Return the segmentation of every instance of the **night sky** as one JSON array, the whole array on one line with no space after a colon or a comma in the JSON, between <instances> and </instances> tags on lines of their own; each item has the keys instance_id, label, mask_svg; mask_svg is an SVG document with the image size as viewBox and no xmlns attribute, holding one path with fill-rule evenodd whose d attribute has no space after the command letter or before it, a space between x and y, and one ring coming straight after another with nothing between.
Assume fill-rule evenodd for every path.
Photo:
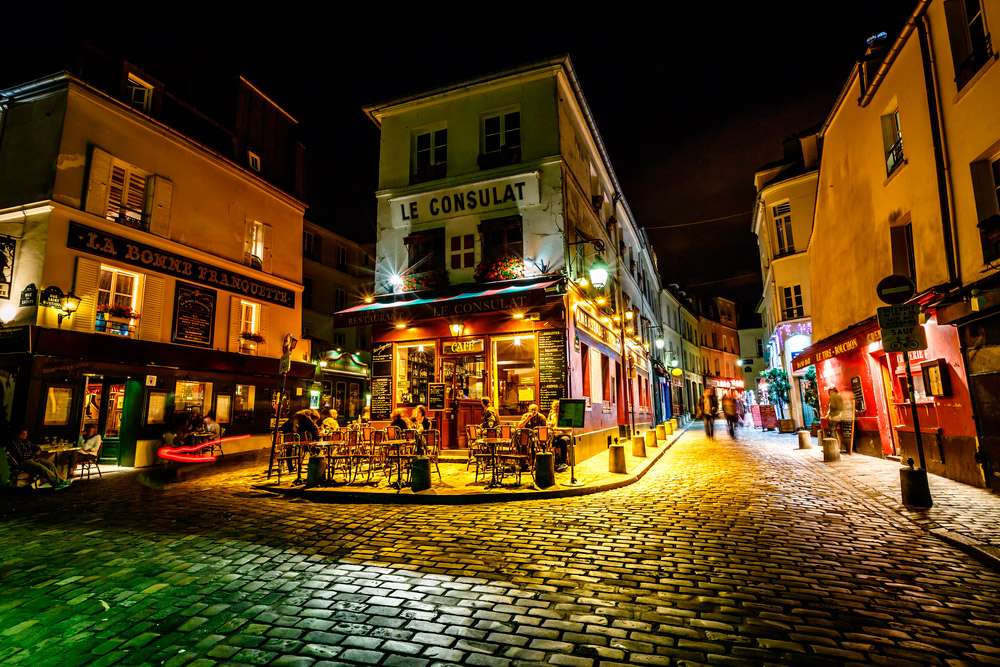
<instances>
[{"instance_id":1,"label":"night sky","mask_svg":"<svg viewBox=\"0 0 1000 667\"><path fill-rule=\"evenodd\" d=\"M760 293L759 260L750 225L754 168L782 156L782 139L823 121L869 35L885 30L894 36L916 4L913 0L842 0L835 3L785 2L687 5L704 8L702 15L657 14L616 4L567 21L568 10L541 10L531 5L495 5L491 15L473 15L466 9L420 5L420 12L394 10L391 5L371 4L372 15L330 11L315 15L290 8L284 15L249 12L250 4L235 5L237 12L171 3L150 17L109 10L100 18L75 9L44 4L44 17L7 6L9 25L36 26L29 30L7 31L0 47L0 86L51 71L81 35L101 45L106 42L169 82L180 76L214 70L243 72L302 121L309 160L311 218L359 241L374 241L378 132L361 112L361 106L562 53L570 53L630 206L658 252L663 281L736 298L743 313L752 313ZM654 229L724 216L726 220L674 229Z\"/></svg>"}]
</instances>

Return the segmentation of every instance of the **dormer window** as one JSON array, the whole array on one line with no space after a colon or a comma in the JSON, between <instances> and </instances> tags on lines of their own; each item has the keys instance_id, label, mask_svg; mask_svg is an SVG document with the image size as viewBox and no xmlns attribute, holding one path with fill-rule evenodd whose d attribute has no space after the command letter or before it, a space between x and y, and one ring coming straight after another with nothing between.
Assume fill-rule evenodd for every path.
<instances>
[{"instance_id":1,"label":"dormer window","mask_svg":"<svg viewBox=\"0 0 1000 667\"><path fill-rule=\"evenodd\" d=\"M254 171L259 173L261 170L261 160L258 154L252 151L248 151L248 161L250 168Z\"/></svg>"},{"instance_id":2,"label":"dormer window","mask_svg":"<svg viewBox=\"0 0 1000 667\"><path fill-rule=\"evenodd\" d=\"M132 73L128 73L126 87L127 101L132 107L148 114L151 109L154 86Z\"/></svg>"}]
</instances>

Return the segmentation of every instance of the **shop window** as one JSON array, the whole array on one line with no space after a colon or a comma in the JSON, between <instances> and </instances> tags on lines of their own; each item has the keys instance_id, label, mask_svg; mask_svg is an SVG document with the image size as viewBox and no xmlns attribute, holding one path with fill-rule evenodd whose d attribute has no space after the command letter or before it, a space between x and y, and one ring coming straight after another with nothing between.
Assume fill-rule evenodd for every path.
<instances>
[{"instance_id":1,"label":"shop window","mask_svg":"<svg viewBox=\"0 0 1000 667\"><path fill-rule=\"evenodd\" d=\"M444 271L445 265L443 249L445 234L444 228L435 228L411 234L404 238L404 243L407 247L408 255L408 269L403 281L410 280L414 283L406 287L416 288L437 286L420 279L420 276L430 276Z\"/></svg>"},{"instance_id":2,"label":"shop window","mask_svg":"<svg viewBox=\"0 0 1000 667\"><path fill-rule=\"evenodd\" d=\"M81 418L81 432L90 426L99 427L99 423L101 408L103 384L101 380L90 376L85 376L83 408Z\"/></svg>"},{"instance_id":3,"label":"shop window","mask_svg":"<svg viewBox=\"0 0 1000 667\"><path fill-rule=\"evenodd\" d=\"M447 175L447 148L448 138L447 127L431 131L423 132L415 135L413 141L413 169L411 177L411 183L416 183L443 178Z\"/></svg>"},{"instance_id":4,"label":"shop window","mask_svg":"<svg viewBox=\"0 0 1000 667\"><path fill-rule=\"evenodd\" d=\"M475 267L475 261L474 234L466 234L451 237L449 243L449 265L451 269L466 269Z\"/></svg>"},{"instance_id":5,"label":"shop window","mask_svg":"<svg viewBox=\"0 0 1000 667\"><path fill-rule=\"evenodd\" d=\"M507 279L523 277L523 242L522 221L520 215L483 221L479 227L484 271L482 276L487 279Z\"/></svg>"},{"instance_id":6,"label":"shop window","mask_svg":"<svg viewBox=\"0 0 1000 667\"><path fill-rule=\"evenodd\" d=\"M49 387L47 391L45 408L43 420L43 425L48 426L65 426L69 424L70 420L70 412L73 396L73 391L71 387Z\"/></svg>"},{"instance_id":7,"label":"shop window","mask_svg":"<svg viewBox=\"0 0 1000 667\"><path fill-rule=\"evenodd\" d=\"M912 233L912 225L908 223L903 225L897 225L890 228L892 266L894 274L907 276L916 284L917 280Z\"/></svg>"},{"instance_id":8,"label":"shop window","mask_svg":"<svg viewBox=\"0 0 1000 667\"><path fill-rule=\"evenodd\" d=\"M175 386L174 409L175 415L205 415L205 407L211 395L211 383L188 381L177 381Z\"/></svg>"},{"instance_id":9,"label":"shop window","mask_svg":"<svg viewBox=\"0 0 1000 667\"><path fill-rule=\"evenodd\" d=\"M464 399L479 399L484 396L486 375L485 350L480 346L471 345L472 352L459 354L448 353L442 356L442 380L453 398Z\"/></svg>"},{"instance_id":10,"label":"shop window","mask_svg":"<svg viewBox=\"0 0 1000 667\"><path fill-rule=\"evenodd\" d=\"M133 336L136 332L140 315L136 309L140 279L139 274L109 266L102 265L100 269L96 310L95 332L127 336Z\"/></svg>"},{"instance_id":11,"label":"shop window","mask_svg":"<svg viewBox=\"0 0 1000 667\"><path fill-rule=\"evenodd\" d=\"M427 404L427 384L435 381L435 347L433 342L396 346L396 405L409 407Z\"/></svg>"},{"instance_id":12,"label":"shop window","mask_svg":"<svg viewBox=\"0 0 1000 667\"><path fill-rule=\"evenodd\" d=\"M887 175L892 174L904 161L903 145L900 124L899 112L898 109L888 114L881 116L881 123L886 170Z\"/></svg>"},{"instance_id":13,"label":"shop window","mask_svg":"<svg viewBox=\"0 0 1000 667\"><path fill-rule=\"evenodd\" d=\"M493 354L496 382L497 404L500 415L521 415L526 412L529 405L537 402L537 378L536 343L534 335L518 335L507 338L493 339Z\"/></svg>"},{"instance_id":14,"label":"shop window","mask_svg":"<svg viewBox=\"0 0 1000 667\"><path fill-rule=\"evenodd\" d=\"M114 438L119 436L124 413L125 389L125 384L110 384L108 387L108 398L107 411L104 429L104 436L110 438Z\"/></svg>"},{"instance_id":15,"label":"shop window","mask_svg":"<svg viewBox=\"0 0 1000 667\"><path fill-rule=\"evenodd\" d=\"M108 185L108 197L105 217L109 220L130 226L145 229L147 220L146 207L146 186L149 174L139 168L113 157Z\"/></svg>"},{"instance_id":16,"label":"shop window","mask_svg":"<svg viewBox=\"0 0 1000 667\"><path fill-rule=\"evenodd\" d=\"M233 395L233 422L246 422L252 420L254 410L255 394L255 386L251 385L236 385Z\"/></svg>"},{"instance_id":17,"label":"shop window","mask_svg":"<svg viewBox=\"0 0 1000 667\"><path fill-rule=\"evenodd\" d=\"M804 316L804 311L800 284L782 288L783 300L783 308L782 312L784 320L800 318Z\"/></svg>"},{"instance_id":18,"label":"shop window","mask_svg":"<svg viewBox=\"0 0 1000 667\"><path fill-rule=\"evenodd\" d=\"M166 423L167 392L161 391L150 391L147 396L146 416L145 423L148 425L156 425Z\"/></svg>"},{"instance_id":19,"label":"shop window","mask_svg":"<svg viewBox=\"0 0 1000 667\"><path fill-rule=\"evenodd\" d=\"M981 0L945 0L944 5L957 89L962 89L990 59L993 55L990 35L987 28Z\"/></svg>"},{"instance_id":20,"label":"shop window","mask_svg":"<svg viewBox=\"0 0 1000 667\"><path fill-rule=\"evenodd\" d=\"M226 394L217 394L215 401L214 417L216 422L221 425L230 423L231 419L232 401L233 396Z\"/></svg>"}]
</instances>

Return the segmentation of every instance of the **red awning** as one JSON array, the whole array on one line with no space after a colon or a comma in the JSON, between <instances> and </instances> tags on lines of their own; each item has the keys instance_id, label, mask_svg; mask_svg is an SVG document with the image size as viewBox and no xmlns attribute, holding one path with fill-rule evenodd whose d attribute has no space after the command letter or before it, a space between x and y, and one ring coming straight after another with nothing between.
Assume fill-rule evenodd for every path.
<instances>
[{"instance_id":1,"label":"red awning","mask_svg":"<svg viewBox=\"0 0 1000 667\"><path fill-rule=\"evenodd\" d=\"M805 349L792 360L793 371L803 370L809 366L833 357L859 349L871 342L881 341L881 331L873 317L859 324L816 343Z\"/></svg>"}]
</instances>

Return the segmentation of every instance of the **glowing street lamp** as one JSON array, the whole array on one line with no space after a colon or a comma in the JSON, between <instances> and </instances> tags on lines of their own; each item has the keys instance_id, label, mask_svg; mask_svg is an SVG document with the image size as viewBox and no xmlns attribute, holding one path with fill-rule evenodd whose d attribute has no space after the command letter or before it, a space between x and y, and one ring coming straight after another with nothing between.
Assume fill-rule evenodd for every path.
<instances>
[{"instance_id":1,"label":"glowing street lamp","mask_svg":"<svg viewBox=\"0 0 1000 667\"><path fill-rule=\"evenodd\" d=\"M607 284L609 275L608 266L599 254L589 269L589 275L591 284L598 289L603 289Z\"/></svg>"}]
</instances>

